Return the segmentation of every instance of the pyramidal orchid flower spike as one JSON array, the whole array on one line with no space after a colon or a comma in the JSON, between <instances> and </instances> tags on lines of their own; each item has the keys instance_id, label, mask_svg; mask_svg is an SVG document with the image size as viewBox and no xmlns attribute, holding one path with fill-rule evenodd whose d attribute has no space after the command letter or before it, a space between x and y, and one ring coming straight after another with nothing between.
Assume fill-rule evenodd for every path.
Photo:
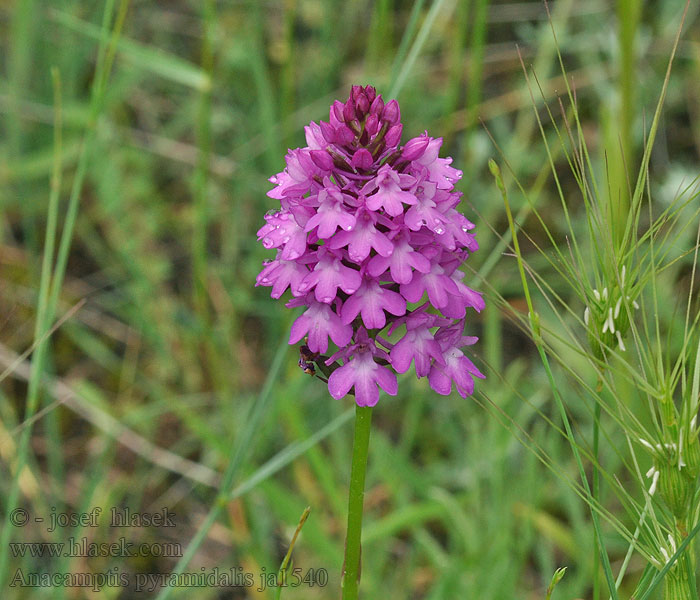
<instances>
[{"instance_id":1,"label":"pyramidal orchid flower spike","mask_svg":"<svg viewBox=\"0 0 700 600\"><path fill-rule=\"evenodd\" d=\"M292 297L285 305L305 308L292 325L289 344L305 341L300 350L299 366L307 373L316 375L316 366L324 373L330 395L338 400L351 392L355 397L355 426L348 503L348 516L342 588L343 600L358 600L359 589L363 500L373 406L378 402L380 389L393 396L398 392L397 376L414 366L417 377L427 377L429 385L439 394L448 395L455 389L463 398L474 391L474 377L485 377L461 349L478 340L464 334L467 309L481 310L485 305L481 295L464 284L463 261L479 248L473 234L474 225L456 209L462 194L453 187L463 173L451 166L452 159L438 157L442 141L425 133L402 144L399 104L394 100L385 103L372 86L353 86L347 102L334 101L328 119L305 127L307 146L288 151L285 170L269 179L275 185L268 195L281 205L268 213L257 237L267 249L277 249L275 258L265 263L256 284L272 287L271 296L279 299L288 289Z\"/></svg>"},{"instance_id":2,"label":"pyramidal orchid flower spike","mask_svg":"<svg viewBox=\"0 0 700 600\"><path fill-rule=\"evenodd\" d=\"M290 345L307 338L303 366L308 373L310 356L327 376L330 395L338 399L352 391L359 406L375 406L380 388L390 395L397 394L397 373L405 373L413 363L417 377L428 377L429 386L443 396L455 389L463 398L474 391L474 377L485 377L460 349L477 340L463 335L467 309L481 310L484 306L482 295L465 284L461 263L479 247L472 232L474 225L456 209L462 194L453 187L463 173L451 166L452 158L439 158L442 139L430 137L426 132L401 144L402 125L397 100L385 102L372 86L353 86L347 102L334 101L327 122L311 123L305 129L307 146L288 151L285 170L269 179L274 185L268 196L281 202L279 207L269 212L257 236L265 248L277 250L275 258L265 263L255 285L270 286L272 298L279 298L289 289L292 298L287 307L306 307L291 328ZM327 358L331 341L338 349ZM397 332L401 335L392 343L386 338Z\"/></svg>"}]
</instances>

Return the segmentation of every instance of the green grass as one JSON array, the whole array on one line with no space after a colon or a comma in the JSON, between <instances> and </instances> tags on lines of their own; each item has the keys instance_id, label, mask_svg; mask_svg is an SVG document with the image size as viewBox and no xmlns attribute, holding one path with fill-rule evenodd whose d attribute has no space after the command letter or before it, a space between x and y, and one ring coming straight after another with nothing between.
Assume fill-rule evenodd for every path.
<instances>
[{"instance_id":1,"label":"green grass","mask_svg":"<svg viewBox=\"0 0 700 600\"><path fill-rule=\"evenodd\" d=\"M560 357L550 365L563 406L556 406L546 371L526 333L527 311L502 201L486 162L499 156L526 264L582 318L583 303L561 279L551 245L534 210L563 249L572 230L583 256L593 256L582 198L553 129L544 127L570 219L567 224L516 47L535 73L554 117L563 123L556 95L567 95L544 4L460 0L351 2L298 0L260 2L91 2L37 0L0 5L0 469L0 572L3 598L95 598L90 589L6 587L18 570L138 574L237 568L255 574L255 586L220 597L221 588L173 588L159 598L275 597L275 589L256 594L260 572L277 573L303 511L311 507L287 568L327 570L328 585L283 589L282 599L339 597L352 441L352 404L330 399L324 386L298 370L296 349L285 344L293 313L253 284L262 260L270 255L254 238L264 213L274 206L267 178L282 169L285 148L303 145L303 125L326 117L331 100L345 97L352 83L371 83L401 103L405 135L440 134L463 175L464 211L476 224L481 248L467 263L490 302L482 315L473 315L468 333L482 337L474 351L487 376L472 399L438 396L408 373L396 398L384 397L374 411L365 497L361 597L421 598L544 599L556 568L568 567L551 598L607 598L603 572L594 578L595 543L591 514L560 415L564 407L586 471L592 473L593 421L599 422L600 504L613 520L599 519L614 578L629 548L615 521L632 533L638 523L630 503L644 501L621 432L606 410L598 421L587 390L596 386L596 373L571 344L548 340ZM549 6L563 61L572 81L597 183L610 179L610 201L624 214L634 186L684 2L560 2ZM650 161L652 210L657 217L698 174L698 22L693 12L686 22ZM176 514L176 527L121 530L77 526L49 533L43 523L9 526L5 517L17 506L46 519L51 511L87 512L95 506L153 512L165 507ZM91 542L180 543L183 557L19 558L9 552L8 542L65 542L70 537L89 536ZM691 253L672 263L659 276L658 323L671 354L681 353L683 324L693 268ZM679 212L679 226L663 246L673 259L696 244L697 215L692 204ZM537 289L532 298L549 332L578 326L570 315L560 324ZM634 552L618 595L629 599L647 564ZM646 402L620 380L615 389L631 408ZM104 587L99 598L136 598L134 590ZM618 476L631 498L619 493L610 473ZM538 115L548 120L535 83ZM516 177L533 205L516 189Z\"/></svg>"}]
</instances>

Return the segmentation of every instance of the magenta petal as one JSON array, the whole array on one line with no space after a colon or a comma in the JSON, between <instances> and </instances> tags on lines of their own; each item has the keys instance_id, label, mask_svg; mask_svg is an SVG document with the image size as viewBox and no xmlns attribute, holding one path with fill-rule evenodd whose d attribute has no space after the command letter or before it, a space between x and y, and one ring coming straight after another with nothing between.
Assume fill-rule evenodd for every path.
<instances>
[{"instance_id":1,"label":"magenta petal","mask_svg":"<svg viewBox=\"0 0 700 600\"><path fill-rule=\"evenodd\" d=\"M485 308L485 303L481 294L463 285L460 290L468 305L474 308L479 312Z\"/></svg>"},{"instance_id":2,"label":"magenta petal","mask_svg":"<svg viewBox=\"0 0 700 600\"><path fill-rule=\"evenodd\" d=\"M383 291L382 298L383 306L387 311L396 316L401 316L405 314L406 310L406 300L399 294L390 290L384 289Z\"/></svg>"},{"instance_id":3,"label":"magenta petal","mask_svg":"<svg viewBox=\"0 0 700 600\"><path fill-rule=\"evenodd\" d=\"M393 251L393 244L383 233L375 231L375 234L372 241L372 245L377 252L381 255L387 257L391 255Z\"/></svg>"},{"instance_id":4,"label":"magenta petal","mask_svg":"<svg viewBox=\"0 0 700 600\"><path fill-rule=\"evenodd\" d=\"M304 228L304 232L309 232L316 228L319 224L323 222L324 216L322 212L318 212L310 218L307 222Z\"/></svg>"},{"instance_id":5,"label":"magenta petal","mask_svg":"<svg viewBox=\"0 0 700 600\"><path fill-rule=\"evenodd\" d=\"M337 273L331 270L325 270L319 274L318 282L314 291L316 300L325 303L330 303L336 296L339 280Z\"/></svg>"},{"instance_id":6,"label":"magenta petal","mask_svg":"<svg viewBox=\"0 0 700 600\"><path fill-rule=\"evenodd\" d=\"M294 260L300 257L306 250L306 245L307 237L305 232L299 227L291 237L287 243L285 243L280 257L284 260Z\"/></svg>"},{"instance_id":7,"label":"magenta petal","mask_svg":"<svg viewBox=\"0 0 700 600\"><path fill-rule=\"evenodd\" d=\"M433 390L442 395L449 395L451 391L451 378L443 372L439 367L433 365L428 375L428 378L430 386Z\"/></svg>"},{"instance_id":8,"label":"magenta petal","mask_svg":"<svg viewBox=\"0 0 700 600\"><path fill-rule=\"evenodd\" d=\"M407 284L402 284L400 287L400 293L408 302L418 302L421 298L425 289L425 286L422 281L422 277L414 275L412 280Z\"/></svg>"},{"instance_id":9,"label":"magenta petal","mask_svg":"<svg viewBox=\"0 0 700 600\"><path fill-rule=\"evenodd\" d=\"M393 368L399 373L407 372L410 367L411 362L413 358L413 353L410 342L405 335L400 341L395 344L390 353L391 361Z\"/></svg>"},{"instance_id":10,"label":"magenta petal","mask_svg":"<svg viewBox=\"0 0 700 600\"><path fill-rule=\"evenodd\" d=\"M448 293L448 300L446 304L439 309L445 317L452 318L461 319L465 316L466 312L465 306L462 298Z\"/></svg>"},{"instance_id":11,"label":"magenta petal","mask_svg":"<svg viewBox=\"0 0 700 600\"><path fill-rule=\"evenodd\" d=\"M379 296L365 296L361 311L362 319L365 326L369 329L382 329L386 323L386 317L384 312L379 303Z\"/></svg>"},{"instance_id":12,"label":"magenta petal","mask_svg":"<svg viewBox=\"0 0 700 600\"><path fill-rule=\"evenodd\" d=\"M385 257L380 255L376 255L368 262L368 273L374 277L378 277L384 273L387 269L391 261L390 257Z\"/></svg>"},{"instance_id":13,"label":"magenta petal","mask_svg":"<svg viewBox=\"0 0 700 600\"><path fill-rule=\"evenodd\" d=\"M325 324L318 321L315 321L309 329L308 342L309 349L313 352L324 353L328 350L328 334L327 323Z\"/></svg>"},{"instance_id":14,"label":"magenta petal","mask_svg":"<svg viewBox=\"0 0 700 600\"><path fill-rule=\"evenodd\" d=\"M320 272L315 270L306 275L299 285L298 288L301 293L311 290L317 283L319 278Z\"/></svg>"},{"instance_id":15,"label":"magenta petal","mask_svg":"<svg viewBox=\"0 0 700 600\"><path fill-rule=\"evenodd\" d=\"M362 283L362 277L359 272L347 267L341 267L340 274L339 287L348 294L354 294L361 285Z\"/></svg>"},{"instance_id":16,"label":"magenta petal","mask_svg":"<svg viewBox=\"0 0 700 600\"><path fill-rule=\"evenodd\" d=\"M431 278L425 283L430 301L436 308L440 308L446 305L448 300L448 296L446 291L441 282L438 278Z\"/></svg>"},{"instance_id":17,"label":"magenta petal","mask_svg":"<svg viewBox=\"0 0 700 600\"><path fill-rule=\"evenodd\" d=\"M458 393L463 397L472 394L474 389L474 382L471 376L464 368L464 361L465 357L462 356L456 365L452 364L451 367L451 375L457 387Z\"/></svg>"},{"instance_id":18,"label":"magenta petal","mask_svg":"<svg viewBox=\"0 0 700 600\"><path fill-rule=\"evenodd\" d=\"M341 319L343 324L350 324L357 316L362 308L362 301L361 297L353 295L345 301L341 310Z\"/></svg>"},{"instance_id":19,"label":"magenta petal","mask_svg":"<svg viewBox=\"0 0 700 600\"><path fill-rule=\"evenodd\" d=\"M394 396L398 393L398 383L396 375L386 368L379 366L374 374L378 385L388 394Z\"/></svg>"},{"instance_id":20,"label":"magenta petal","mask_svg":"<svg viewBox=\"0 0 700 600\"><path fill-rule=\"evenodd\" d=\"M288 343L290 344L294 344L300 341L309 330L309 319L304 313L295 320L290 331L290 337Z\"/></svg>"},{"instance_id":21,"label":"magenta petal","mask_svg":"<svg viewBox=\"0 0 700 600\"><path fill-rule=\"evenodd\" d=\"M417 270L423 273L429 273L431 267L430 262L424 255L418 252L410 252L408 255L408 262Z\"/></svg>"},{"instance_id":22,"label":"magenta petal","mask_svg":"<svg viewBox=\"0 0 700 600\"><path fill-rule=\"evenodd\" d=\"M368 231L358 232L357 233L350 243L348 251L351 259L359 263L365 259L369 254L372 246L371 239L371 235Z\"/></svg>"},{"instance_id":23,"label":"magenta petal","mask_svg":"<svg viewBox=\"0 0 700 600\"><path fill-rule=\"evenodd\" d=\"M428 348L426 352L419 352L414 355L414 361L415 369L417 377L423 377L429 373L431 366L431 356L432 354ZM444 362L442 361L437 361L437 357L436 359L437 362ZM440 356L439 354L436 356Z\"/></svg>"},{"instance_id":24,"label":"magenta petal","mask_svg":"<svg viewBox=\"0 0 700 600\"><path fill-rule=\"evenodd\" d=\"M350 343L353 331L349 325L342 323L340 317L339 317L329 326L329 334L334 343L341 348Z\"/></svg>"},{"instance_id":25,"label":"magenta petal","mask_svg":"<svg viewBox=\"0 0 700 600\"><path fill-rule=\"evenodd\" d=\"M330 241L330 248L334 249L338 249L347 246L349 242L353 239L353 234L347 231L341 231L336 234Z\"/></svg>"},{"instance_id":26,"label":"magenta petal","mask_svg":"<svg viewBox=\"0 0 700 600\"><path fill-rule=\"evenodd\" d=\"M354 385L354 371L350 362L333 371L330 376L328 382L328 387L330 395L336 399L340 399L346 395Z\"/></svg>"},{"instance_id":27,"label":"magenta petal","mask_svg":"<svg viewBox=\"0 0 700 600\"><path fill-rule=\"evenodd\" d=\"M405 284L410 282L413 277L413 273L409 263L408 252L405 251L399 252L395 250L391 258L391 274L394 281L400 284Z\"/></svg>"},{"instance_id":28,"label":"magenta petal","mask_svg":"<svg viewBox=\"0 0 700 600\"><path fill-rule=\"evenodd\" d=\"M472 378L468 376L459 381L455 380L457 384L458 393L464 398L465 398L469 395L473 394L474 390L474 382Z\"/></svg>"},{"instance_id":29,"label":"magenta petal","mask_svg":"<svg viewBox=\"0 0 700 600\"><path fill-rule=\"evenodd\" d=\"M375 194L367 198L366 206L372 210L377 210L381 208L384 208L388 214L395 217L403 213L403 206L401 202L400 192L388 191L380 191Z\"/></svg>"},{"instance_id":30,"label":"magenta petal","mask_svg":"<svg viewBox=\"0 0 700 600\"><path fill-rule=\"evenodd\" d=\"M485 375L478 369L470 359L465 356L464 355L461 359L462 366L464 366L468 372L472 373L475 376L484 379Z\"/></svg>"},{"instance_id":31,"label":"magenta petal","mask_svg":"<svg viewBox=\"0 0 700 600\"><path fill-rule=\"evenodd\" d=\"M355 387L355 398L358 406L367 406L371 407L377 404L379 397L379 391L373 377L373 371L368 364L365 368L364 364L362 367L358 367L356 372Z\"/></svg>"}]
</instances>

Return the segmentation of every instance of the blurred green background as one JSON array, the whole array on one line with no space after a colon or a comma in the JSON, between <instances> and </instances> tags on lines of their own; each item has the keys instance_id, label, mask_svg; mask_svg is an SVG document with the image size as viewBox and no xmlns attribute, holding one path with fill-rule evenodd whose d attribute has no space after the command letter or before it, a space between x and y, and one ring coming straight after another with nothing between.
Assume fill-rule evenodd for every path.
<instances>
[{"instance_id":1,"label":"blurred green background","mask_svg":"<svg viewBox=\"0 0 700 600\"><path fill-rule=\"evenodd\" d=\"M373 84L384 97L400 100L405 138L425 131L445 139L443 150L462 171L463 211L476 224L481 250L468 261L516 311L524 308L514 260L496 245L507 228L500 197L485 163L498 153L490 134L555 231L564 232L563 218L520 61L534 69L553 113L560 115L556 94L565 91L550 22L543 2L379 0L163 1L131 0L98 116L91 118L91 96L105 3L86 0L0 0L0 113L0 502L4 510L25 422L27 383L32 348L54 152L54 67L61 85L62 142L59 223L63 222L86 136L85 178L56 318L71 313L51 337L27 465L19 477L20 503L32 516L114 507L153 512L165 507L176 514L176 528L63 528L51 533L35 521L10 533L12 541L62 542L72 535L98 542L180 543L183 553L198 531L202 532L185 571L237 569L255 574L255 587L173 589L171 598L273 598L274 590L256 591L260 571L276 572L305 506L312 510L294 550L294 567L328 574L328 584L284 588L282 598L338 598L352 435L351 398L336 403L323 385L300 372L296 348L285 345L293 314L254 282L262 260L272 256L255 240L264 212L275 207L268 178L283 168L285 150L304 145L303 124L326 117L331 100L347 98L351 84ZM482 339L472 350L488 376L473 399L438 396L412 376L402 378L397 398L382 398L375 412L367 485L362 577L364 598L542 599L555 567L569 567L554 597L587 598L591 595L593 543L589 511L573 491L510 435L508 417L534 439L566 475L577 475L566 441L537 412L559 423L539 361L525 336L493 302L481 315L473 315L467 332ZM605 147L611 173L635 172L685 3L681 0L551 1L553 27L583 118L583 128L602 174ZM655 202L664 207L696 176L700 141L700 29L697 2L691 2L652 159L651 187ZM9 556L9 574L24 571L87 572L168 573L178 561L172 557L21 558ZM145 598L131 586L104 587L99 593L81 587L5 588L1 598ZM579 431L588 436L592 417L573 387L565 393ZM581 198L564 160L558 161L574 218L581 219ZM608 527L611 561L619 567L627 545ZM635 558L630 567L629 588L644 565ZM602 460L613 473L620 459L610 451ZM516 211L524 200L513 193Z\"/></svg>"}]
</instances>

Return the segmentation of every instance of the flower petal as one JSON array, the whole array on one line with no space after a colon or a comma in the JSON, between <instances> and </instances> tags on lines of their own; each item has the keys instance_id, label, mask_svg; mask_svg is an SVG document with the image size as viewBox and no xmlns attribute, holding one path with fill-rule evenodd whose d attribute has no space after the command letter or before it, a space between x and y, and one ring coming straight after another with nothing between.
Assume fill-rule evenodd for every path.
<instances>
[{"instance_id":1,"label":"flower petal","mask_svg":"<svg viewBox=\"0 0 700 600\"><path fill-rule=\"evenodd\" d=\"M346 395L354 385L355 375L354 368L352 367L350 362L338 368L331 373L328 382L328 387L330 395L336 399L340 399Z\"/></svg>"}]
</instances>

